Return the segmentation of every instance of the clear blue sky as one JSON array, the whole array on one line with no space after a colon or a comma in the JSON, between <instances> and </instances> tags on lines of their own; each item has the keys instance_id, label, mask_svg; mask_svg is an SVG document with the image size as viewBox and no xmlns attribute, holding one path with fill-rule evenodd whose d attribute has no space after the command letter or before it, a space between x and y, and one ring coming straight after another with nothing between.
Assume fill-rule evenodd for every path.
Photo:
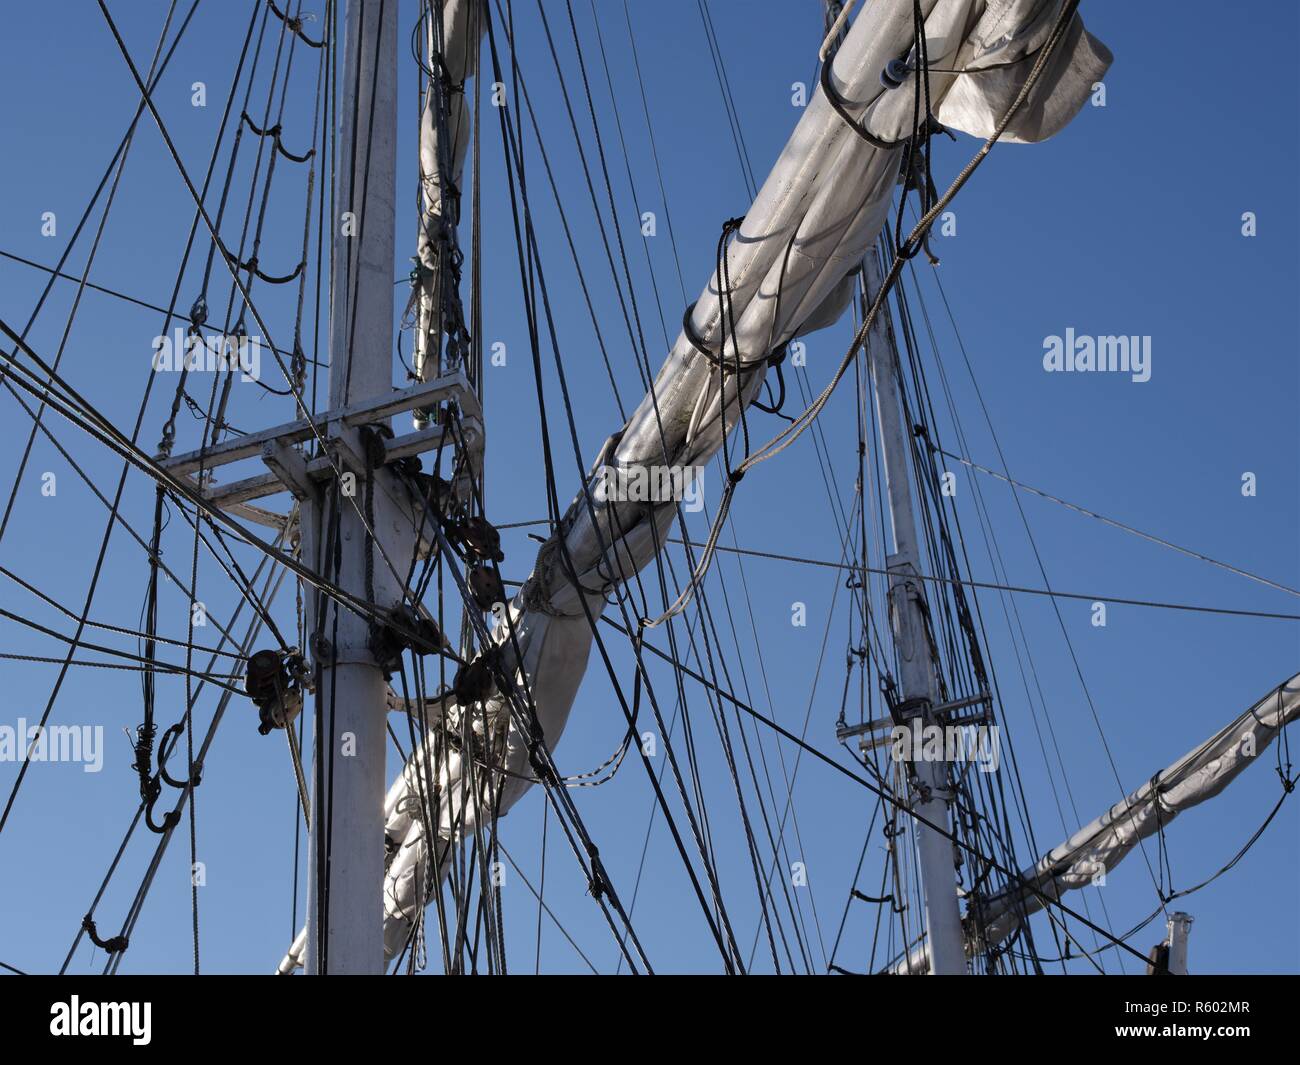
<instances>
[{"instance_id":1,"label":"clear blue sky","mask_svg":"<svg viewBox=\"0 0 1300 1065\"><path fill-rule=\"evenodd\" d=\"M1081 6L1088 27L1115 52L1103 108L1088 107L1059 137L1038 146L999 146L956 201L957 235L937 240L941 278L1013 476L1150 532L1295 587L1299 498L1295 73L1285 60L1298 46L1295 7L1251 0L1236 9L1269 42L1264 60L1208 63L1222 9L1206 1L1136 5L1100 0ZM53 266L134 111L137 93L95 3L58 0L7 8L0 94L7 101L0 186L0 250ZM1295 623L1111 606L1105 629L1091 627L1087 602L1065 601L1062 612L1125 790L1135 787L1297 669ZM106 767L33 766L0 843L0 961L39 973L57 969L138 802L127 737L142 713L136 675L81 668L64 683L52 722L105 725ZM252 705L236 697L211 752L197 802L204 971L269 971L290 939L294 789L282 738L258 736ZM689 300L708 279L720 222L749 205L695 2L633 0L630 9ZM772 701L766 699L746 615L740 637L757 706L830 752L844 673L845 594L833 572L752 558L743 567ZM487 377L489 513L499 524L545 517L535 398L497 137L485 124L485 342L505 342L509 361ZM1050 845L1118 800L1120 793L1048 601L1018 601L1077 809L1058 815L997 598L981 598L1039 841ZM1050 580L1061 590L1295 613L1295 599L1028 496L1023 504ZM1291 803L1235 871L1181 904L1195 916L1190 961L1194 971L1295 972L1300 964L1300 837ZM822 23L817 0L710 0L753 169L760 181L797 120L790 83L812 79ZM192 204L151 122L142 123L89 280L165 306L180 262ZM47 440L39 438L0 549L0 563L79 612L107 512ZM620 2L597 0L639 201L631 199L587 0L576 3L653 363L662 358L663 336L636 223L638 210L662 211ZM202 175L251 4L204 0L156 97L191 175ZM841 549L810 436L748 477L732 511L742 547L834 560ZM592 282L625 402L641 396L534 4L516 3L522 63ZM161 315L88 291L63 356L63 374L125 428L133 423ZM827 951L840 919L872 804L861 788L804 759L795 791L803 860ZM535 153L530 159L534 204L586 457L620 422ZM1179 820L1167 834L1175 888L1197 883L1234 855L1278 798L1273 751L1221 797ZM661 971L715 971L719 964L661 822L653 835L634 920ZM629 763L612 784L574 796L621 894L631 897L651 800L641 767ZM165 859L122 971L189 971L187 840L178 836ZM702 693L692 690L717 842L741 940L753 936L757 912L729 785ZM1043 373L1042 338L1065 331L1152 337L1152 380ZM588 771L615 750L624 727L607 678L594 666L556 756L561 773ZM598 968L612 971L617 952L551 822L546 901ZM927 266L916 267L974 460L996 467L999 460ZM90 615L135 629L148 573L142 550L118 531ZM298 258L304 171L282 161L261 260L267 273L286 273ZM1151 875L1135 854L1088 903L1121 932L1155 908ZM4 661L0 725L39 718L58 667ZM1040 587L1042 579L1005 486L984 483L1012 583ZM512 872L504 894L511 968L532 971L537 905ZM169 5L118 0L110 5L138 64L146 67ZM854 408L846 390L822 417L843 501L853 490ZM535 884L542 801L530 793L502 825L504 844ZM0 316L24 325L45 280L37 270L0 258ZM100 908L102 932L117 925L143 872L154 837L137 836ZM49 424L102 491L111 494L120 465L100 447L55 417ZM416 79L404 46L400 205L414 203ZM649 247L667 332L675 336L682 298L664 225ZM30 423L7 392L0 394L0 485L8 491ZM310 57L299 51L284 136L293 152L310 142ZM291 418L289 400L237 389L229 420L244 431ZM76 286L60 281L29 337L38 353L55 353ZM851 335L843 322L809 339L809 379L820 388ZM850 970L867 964L870 908L856 904L836 960ZM258 303L281 347L291 338L292 295L263 289ZM4 621L0 652L58 656L61 645ZM4 607L66 632L72 623L5 581ZM545 971L583 971L582 962L547 920L541 954ZM218 569L205 557L198 582L211 611L227 617L236 601ZM937 141L935 180L943 187L978 144ZM147 531L153 490L133 473L122 512ZM525 577L536 545L517 532L506 537L507 576ZM152 396L140 442L155 446L173 386L165 382ZM563 4L546 3L573 86L578 86ZM414 252L415 213L402 206L395 278ZM184 638L184 605L171 588L163 594L163 631ZM162 724L179 717L184 684L158 681ZM190 543L174 518L167 560L187 573ZM579 483L568 446L558 449L563 493ZM976 531L973 576L994 579ZM182 410L179 449L191 445L199 424ZM808 627L789 626L791 602L808 603ZM731 556L718 563L736 595L741 571ZM194 81L207 83L208 107L190 106ZM72 971L102 964L84 943ZM68 268L84 266L91 232L79 241ZM7 795L18 766L0 763L0 789ZM1258 237L1240 235L1245 211L1257 213ZM1258 495L1241 496L1242 472L1257 474ZM182 288L182 313L198 289L193 269ZM1155 923L1134 940L1143 951L1160 936ZM91 639L134 650L131 641L101 632ZM41 495L44 471L57 474L56 496ZM40 235L45 211L57 215L56 236ZM277 616L290 623L293 597L285 593ZM404 31L418 7L402 0Z\"/></svg>"}]
</instances>

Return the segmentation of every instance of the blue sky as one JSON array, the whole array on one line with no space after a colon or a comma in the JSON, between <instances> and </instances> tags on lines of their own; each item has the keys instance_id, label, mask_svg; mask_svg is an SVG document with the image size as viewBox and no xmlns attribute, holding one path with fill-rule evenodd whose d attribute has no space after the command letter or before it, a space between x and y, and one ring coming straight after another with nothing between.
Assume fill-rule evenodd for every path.
<instances>
[{"instance_id":1,"label":"blue sky","mask_svg":"<svg viewBox=\"0 0 1300 1065\"><path fill-rule=\"evenodd\" d=\"M1297 357L1294 72L1274 59L1215 68L1202 63L1219 4L1083 4L1086 26L1114 51L1104 107L1087 107L1061 135L1041 145L998 147L956 201L957 234L934 241L943 265L915 267L937 341L929 379L948 378L973 461L1001 464L935 283L940 279L1012 476L1169 540L1296 587L1300 470L1293 426L1300 381ZM7 165L0 169L0 250L53 266L133 113L138 95L95 3L60 0L8 10L0 78ZM1110 605L1105 629L1092 627L1087 601L1063 601L1063 617L1125 791L1137 786L1297 669L1295 623ZM105 726L106 764L96 775L73 765L33 766L0 839L0 961L35 972L57 970L138 801L126 736L142 712L136 675L80 668L65 682L51 721ZM268 971L291 937L294 786L281 737L259 737L252 705L236 697L209 756L197 806L204 971ZM630 11L688 300L706 283L721 222L749 204L695 2L631 0ZM734 595L745 587L763 651L739 624L747 680L759 708L830 752L844 674L845 593L832 570L727 556L718 565ZM1025 693L996 593L980 595L1039 842L1052 845L1121 796L1050 603L1027 595L1017 600L1077 811L1058 815ZM505 342L508 364L486 371L489 515L500 524L545 517L536 402L497 135L484 124L485 343ZM1295 613L1295 599L1029 496L1022 502L1051 584L1064 591ZM1300 964L1300 836L1291 804L1233 872L1180 904L1193 914L1193 971L1294 972ZM681 289L664 225L648 244L664 329L636 223L640 210L662 211L621 2L596 0L639 200L632 200L587 0L574 3L653 363L681 317ZM760 181L797 120L790 84L812 78L822 19L815 0L709 0L753 169ZM165 306L176 278L192 202L148 119L140 127L89 280ZM0 563L80 611L107 512L49 441L38 439L0 548ZM641 396L534 4L517 3L520 57L597 303L625 403ZM861 788L804 758L794 791L808 909L829 952L873 806ZM202 175L251 4L203 1L155 98L191 175ZM741 547L833 561L841 550L810 435L747 478L732 511ZM61 372L122 427L132 426L162 315L88 291L67 342ZM529 160L533 201L585 457L621 424L535 153ZM1272 752L1217 800L1182 817L1167 834L1175 888L1201 881L1233 856L1270 810L1280 791ZM661 971L716 971L719 963L661 822L654 832L633 920ZM628 764L612 783L574 796L621 894L631 897L652 799L640 767ZM190 970L188 848L178 836L164 861L122 971ZM734 805L703 694L691 689L721 867L728 872L740 938L748 943L758 919ZM1151 336L1152 380L1042 372L1043 338L1065 332ZM562 773L589 771L618 746L623 720L604 672L594 662L556 756ZM553 830L547 857L547 903L599 970L613 970L616 948ZM91 617L135 629L148 570L139 546L115 532ZM264 242L263 269L284 274L297 261L305 172L282 163ZM1136 854L1088 902L1121 932L1155 909L1152 879ZM983 482L1011 584L1041 587L1041 574L1006 486ZM39 719L58 666L4 661L0 724ZM821 418L842 502L852 491L856 420L848 386ZM537 903L509 873L504 898L511 969L532 971ZM502 824L504 846L536 884L543 802L529 794ZM0 317L21 329L45 282L40 271L0 257ZM1298 40L1295 8L1253 0L1237 6L1245 23L1265 29L1269 57L1292 55ZM110 3L137 64L146 67L169 5ZM399 205L414 203L416 74L403 46ZM119 462L57 417L49 425L101 491L112 494ZM154 839L137 836L98 911L115 927L143 873ZM244 431L291 419L289 400L237 388L229 420ZM30 424L8 392L0 393L1 486L10 487ZM284 136L293 152L310 143L310 60L299 51ZM76 285L60 281L28 339L44 357L57 351ZM843 322L808 339L808 379L820 388L851 336ZM836 961L850 970L867 964L870 908L855 904ZM291 338L294 295L263 289L258 304L280 347ZM583 962L547 920L540 955L545 972L584 971ZM961 473L958 501L978 580L994 580ZM66 632L72 623L6 581L4 607ZM57 656L57 643L3 621L0 652ZM208 608L225 618L236 599L209 558L198 575ZM978 143L937 141L935 179L944 188ZM153 490L133 473L122 512L147 531ZM153 392L140 442L154 447L173 391L168 381ZM518 532L506 534L507 576L523 579L537 545ZM401 207L395 278L409 270L416 215ZM177 517L166 541L170 563L187 572L191 549ZM160 722L179 717L183 683L159 680ZM162 631L184 638L184 602L165 590ZM564 6L545 4L576 88ZM577 487L577 468L566 445L556 450L562 494ZM198 424L182 409L178 450L190 446ZM67 267L83 267L97 213ZM808 604L808 627L790 627L792 602ZM193 268L180 291L182 314L198 289ZM71 971L102 965L84 943ZM208 107L190 106L194 81L207 83ZM0 763L0 787L7 796L18 766ZM1259 235L1242 236L1242 213L1255 212ZM1142 951L1159 937L1156 923L1134 939ZM1242 473L1256 474L1258 494L1242 497ZM57 494L41 495L41 473L56 474ZM293 597L285 591L276 616L290 623ZM100 632L95 639L134 651L132 641ZM55 212L56 235L41 236L43 213ZM418 8L402 0L404 32ZM654 674L666 699L670 673Z\"/></svg>"}]
</instances>

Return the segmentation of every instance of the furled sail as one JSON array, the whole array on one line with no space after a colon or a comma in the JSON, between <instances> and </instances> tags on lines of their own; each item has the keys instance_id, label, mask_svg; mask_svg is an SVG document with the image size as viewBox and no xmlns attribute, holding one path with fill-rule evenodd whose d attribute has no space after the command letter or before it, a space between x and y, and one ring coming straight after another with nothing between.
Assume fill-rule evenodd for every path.
<instances>
[{"instance_id":1,"label":"furled sail","mask_svg":"<svg viewBox=\"0 0 1300 1065\"><path fill-rule=\"evenodd\" d=\"M429 380L440 374L441 339L447 335L459 355L466 323L457 319L458 306L445 300L449 273L459 268L449 257L453 242L444 239L444 235L455 230L460 220L461 186L471 127L465 92L466 81L475 76L482 28L477 0L444 0L441 32L431 18L425 47L429 57L441 55L441 66L432 68L420 124L420 179L422 212L415 263L413 297L415 326L414 367L418 380Z\"/></svg>"},{"instance_id":2,"label":"furled sail","mask_svg":"<svg viewBox=\"0 0 1300 1065\"><path fill-rule=\"evenodd\" d=\"M1178 814L1218 795L1239 775L1254 764L1285 726L1300 717L1300 677L1298 673L1273 690L1224 728L1154 776L1106 812L1043 856L1035 865L1021 873L1020 882L978 902L982 934L968 912L968 954L993 946L1008 939L1028 916L1044 907L1043 895L1054 900L1067 891L1087 887L1100 874L1109 873L1141 841L1166 827ZM924 973L928 968L928 953L924 943L893 967L896 973Z\"/></svg>"},{"instance_id":3,"label":"furled sail","mask_svg":"<svg viewBox=\"0 0 1300 1065\"><path fill-rule=\"evenodd\" d=\"M872 0L859 15L830 63L829 82L843 109L871 133L869 140L849 125L822 88L814 94L726 251L728 318L725 362L744 366L737 398L737 375L727 372L723 399L718 366L722 322L719 277L711 276L644 400L622 428L607 440L595 464L627 471L645 467L699 468L710 460L762 385L768 353L839 318L852 295L851 277L876 240L888 213L900 166L901 145L915 130L914 70L892 91L881 82L886 65L905 59L915 66L913 0ZM548 748L559 742L585 669L593 637L589 615L599 617L611 592L652 560L676 514L675 504L596 499L590 479L538 554L533 572L510 606L510 624L495 627L505 667L530 692ZM504 814L531 784L526 739L510 726L508 700L494 694L473 720L506 729L503 775L478 774L477 791L462 789L460 754L452 751L434 765L431 748L413 756L388 793L386 833L394 849L384 888L386 953L398 953L444 871L441 860L458 834L472 830L480 811ZM921 0L934 111L943 124L984 137L1012 106L1053 27L1073 8L1064 0ZM1061 129L1083 105L1111 59L1072 14L1067 29L1003 138L1023 142L1042 140ZM441 789L438 860L431 863L416 791L421 772ZM455 15L473 7L475 0L446 4L446 48L464 62L466 26L479 20ZM306 936L300 935L279 968L285 973L301 963ZM449 703L442 712L450 723L460 720L460 709Z\"/></svg>"}]
</instances>

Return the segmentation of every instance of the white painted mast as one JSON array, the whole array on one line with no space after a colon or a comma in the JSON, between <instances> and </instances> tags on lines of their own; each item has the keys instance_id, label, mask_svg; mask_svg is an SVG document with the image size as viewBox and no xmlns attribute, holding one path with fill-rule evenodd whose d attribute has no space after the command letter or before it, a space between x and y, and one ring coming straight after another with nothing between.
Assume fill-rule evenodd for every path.
<instances>
[{"instance_id":1,"label":"white painted mast","mask_svg":"<svg viewBox=\"0 0 1300 1065\"><path fill-rule=\"evenodd\" d=\"M1168 936L1168 972L1172 975L1188 975L1188 938L1193 919L1188 913L1177 911L1169 915L1167 924Z\"/></svg>"},{"instance_id":2,"label":"white painted mast","mask_svg":"<svg viewBox=\"0 0 1300 1065\"><path fill-rule=\"evenodd\" d=\"M882 306L866 338L866 352L876 397L881 451L886 477L894 553L886 560L890 573L889 622L899 660L902 703L920 711L909 725L918 729L928 723L939 692L925 627L923 585L916 577L920 568L919 544L908 473L908 438L899 389L899 358L888 306ZM908 777L910 802L921 819L915 825L927 934L934 962L929 971L937 975L965 975L967 970L956 876L956 855L952 842L943 833L952 831L952 794L949 788L946 762L922 760L912 764ZM826 13L828 32L819 55L824 63L832 60L854 1L827 0ZM863 259L864 306L871 306L884 280L874 249Z\"/></svg>"},{"instance_id":3,"label":"white painted mast","mask_svg":"<svg viewBox=\"0 0 1300 1065\"><path fill-rule=\"evenodd\" d=\"M383 941L384 814L387 681L370 652L368 620L326 600L322 633L331 646L311 649L321 668L316 700L315 794L309 844L306 969L309 974L381 974L384 966ZM330 319L329 409L337 412L356 402L392 394L398 4L392 0L347 0L346 54L341 87ZM353 499L340 498L343 485L329 485L303 513L303 555L320 573L331 573L328 545L334 509L337 505L341 563L336 582L354 596L386 602L402 599L400 590L372 545L359 507L365 487L359 480ZM308 633L317 632L317 596L308 589ZM330 425L330 438L344 434L342 425ZM376 520L374 528L381 538L388 523ZM367 567L374 587L367 589Z\"/></svg>"},{"instance_id":4,"label":"white painted mast","mask_svg":"<svg viewBox=\"0 0 1300 1065\"><path fill-rule=\"evenodd\" d=\"M919 729L933 723L931 708L937 704L939 693L926 625L918 539L908 469L908 434L898 385L899 365L894 335L887 313L879 313L868 334L866 348L876 395L881 450L885 472L894 551L887 559L889 574L889 620L899 663L903 716L908 728ZM914 822L929 946L933 963L929 971L940 976L967 973L963 931L958 900L954 846L950 837L952 795L946 762L922 758L909 764L909 797L913 811L922 819ZM863 263L867 306L871 305L882 285L882 275L875 252L866 256Z\"/></svg>"}]
</instances>

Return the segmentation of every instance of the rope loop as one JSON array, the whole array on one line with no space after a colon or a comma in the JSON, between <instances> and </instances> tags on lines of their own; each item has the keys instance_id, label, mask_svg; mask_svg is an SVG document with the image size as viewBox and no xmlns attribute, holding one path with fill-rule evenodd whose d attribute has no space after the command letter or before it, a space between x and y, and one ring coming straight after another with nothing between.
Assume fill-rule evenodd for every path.
<instances>
[{"instance_id":1,"label":"rope loop","mask_svg":"<svg viewBox=\"0 0 1300 1065\"><path fill-rule=\"evenodd\" d=\"M95 945L110 954L121 953L127 949L129 942L127 936L121 935L105 940L99 936L95 922L90 914L83 916L82 928Z\"/></svg>"},{"instance_id":2,"label":"rope loop","mask_svg":"<svg viewBox=\"0 0 1300 1065\"><path fill-rule=\"evenodd\" d=\"M830 56L821 66L820 83L823 93L832 107L840 117L858 136L877 149L888 151L903 147L910 138L903 138L892 141L888 141L872 133L866 126L864 122L854 118L848 111L847 102L834 87L831 76L831 72L834 56Z\"/></svg>"}]
</instances>

